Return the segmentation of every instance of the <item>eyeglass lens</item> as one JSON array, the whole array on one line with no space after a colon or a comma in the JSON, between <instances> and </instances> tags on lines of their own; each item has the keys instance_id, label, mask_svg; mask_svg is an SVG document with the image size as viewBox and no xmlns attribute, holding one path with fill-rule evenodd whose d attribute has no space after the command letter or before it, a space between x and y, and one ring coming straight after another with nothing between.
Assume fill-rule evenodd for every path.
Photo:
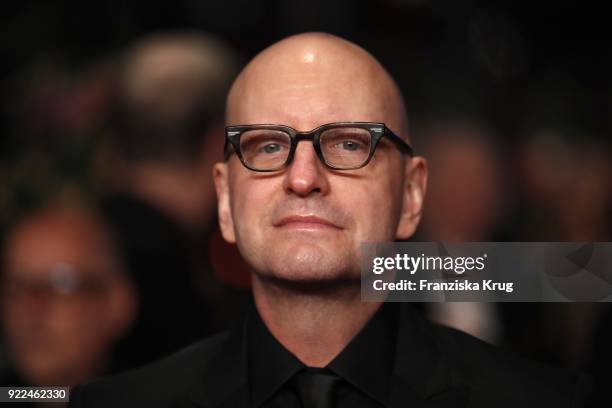
<instances>
[{"instance_id":1,"label":"eyeglass lens","mask_svg":"<svg viewBox=\"0 0 612 408\"><path fill-rule=\"evenodd\" d=\"M373 141L370 132L366 129L355 127L338 127L324 130L320 135L320 149L325 162L332 167L343 169L359 167L368 159ZM290 153L292 140L290 134L282 130L266 129L255 129L245 131L240 138L240 148L243 159L247 165L255 169L268 170L280 168L285 164Z\"/></svg>"}]
</instances>

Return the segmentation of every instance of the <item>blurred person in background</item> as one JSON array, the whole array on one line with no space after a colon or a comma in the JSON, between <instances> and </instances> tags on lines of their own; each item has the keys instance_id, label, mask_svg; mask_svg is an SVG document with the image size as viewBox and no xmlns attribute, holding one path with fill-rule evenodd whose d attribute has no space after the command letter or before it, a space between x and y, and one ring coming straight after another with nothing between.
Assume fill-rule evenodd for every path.
<instances>
[{"instance_id":1,"label":"blurred person in background","mask_svg":"<svg viewBox=\"0 0 612 408\"><path fill-rule=\"evenodd\" d=\"M612 199L612 171L609 146L588 132L566 124L560 123L555 125L544 125L531 129L517 156L517 167L520 178L520 192L524 207L517 227L523 240L530 241L605 242L612 239L610 234ZM547 312L548 317L542 320L541 338L546 342L543 348L557 354L564 364L575 366L583 366L595 340L594 328L602 309L602 304L575 302L555 305L554 309ZM544 311L551 306L539 305Z\"/></svg>"},{"instance_id":2,"label":"blurred person in background","mask_svg":"<svg viewBox=\"0 0 612 408\"><path fill-rule=\"evenodd\" d=\"M519 152L517 165L521 179L521 195L525 206L519 227L520 233L526 240L541 241L549 240L575 242L608 242L612 240L612 153L608 142L566 124L562 126L542 126L532 129ZM612 308L607 304L587 302L573 302L552 305L544 304L538 305L539 317L520 318L523 335L514 345L517 349L574 367L586 368L592 373L601 401L609 384L612 355L609 346L612 339ZM537 334L539 348L534 348L533 333Z\"/></svg>"},{"instance_id":3,"label":"blurred person in background","mask_svg":"<svg viewBox=\"0 0 612 408\"><path fill-rule=\"evenodd\" d=\"M499 147L503 145L490 130L474 121L439 119L419 130L431 170L429 195L419 238L426 241L609 241L611 178L609 148L584 132L570 131L570 126L533 129L522 142L518 140L508 156L502 155ZM518 352L526 357L583 369L594 341L594 324L598 321L601 307L593 303L548 304L544 303L520 303L484 304L464 302L427 305L429 314L434 320L460 329L483 339Z\"/></svg>"},{"instance_id":4,"label":"blurred person in background","mask_svg":"<svg viewBox=\"0 0 612 408\"><path fill-rule=\"evenodd\" d=\"M90 380L113 371L113 347L129 330L136 314L137 298L131 281L126 274L107 224L94 209L79 203L55 202L23 216L8 232L2 252L3 257L1 283L2 317L4 340L13 369L2 380L2 385L69 386Z\"/></svg>"},{"instance_id":5,"label":"blurred person in background","mask_svg":"<svg viewBox=\"0 0 612 408\"><path fill-rule=\"evenodd\" d=\"M117 78L117 98L112 119L112 137L113 161L103 160L100 165L107 192L102 204L116 228L130 268L135 277L141 299L141 310L133 335L126 343L124 358L127 367L156 359L192 342L231 320L239 308L243 293L220 283L218 277L213 274L208 253L211 239L221 242L215 222L216 201L211 172L212 164L221 159L223 147L223 129L221 120L226 92L237 70L237 58L227 46L212 36L194 32L152 34L138 41L124 52ZM231 247L226 245L216 248L216 254L223 259L222 272L227 272L236 256Z\"/></svg>"},{"instance_id":6,"label":"blurred person in background","mask_svg":"<svg viewBox=\"0 0 612 408\"><path fill-rule=\"evenodd\" d=\"M117 82L117 104L114 117L113 142L119 156L120 169L112 187L130 194L158 208L187 232L198 234L213 222L216 205L210 168L222 156L223 140L216 137L224 132L221 120L226 92L238 68L236 55L225 45L214 37L193 32L154 34L143 38L127 49L123 56Z\"/></svg>"},{"instance_id":7,"label":"blurred person in background","mask_svg":"<svg viewBox=\"0 0 612 408\"><path fill-rule=\"evenodd\" d=\"M498 241L504 240L501 227L509 202L508 186L503 157L498 150L498 137L485 124L473 119L455 117L432 120L415 133L423 141L424 153L430 164L431 172L427 203L418 238L424 241L475 242ZM427 306L429 316L437 322L457 328L489 342L496 343L500 340L501 330L497 306L491 303L461 302L433 303Z\"/></svg>"}]
</instances>

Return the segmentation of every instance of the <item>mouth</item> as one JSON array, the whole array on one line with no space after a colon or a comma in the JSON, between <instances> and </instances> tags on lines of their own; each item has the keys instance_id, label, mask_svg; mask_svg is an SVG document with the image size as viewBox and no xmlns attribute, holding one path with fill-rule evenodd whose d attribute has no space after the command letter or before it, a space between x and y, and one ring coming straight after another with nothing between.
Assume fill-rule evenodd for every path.
<instances>
[{"instance_id":1,"label":"mouth","mask_svg":"<svg viewBox=\"0 0 612 408\"><path fill-rule=\"evenodd\" d=\"M293 215L284 217L274 224L275 227L290 228L292 229L307 230L336 229L341 229L341 227L326 219L311 215Z\"/></svg>"}]
</instances>

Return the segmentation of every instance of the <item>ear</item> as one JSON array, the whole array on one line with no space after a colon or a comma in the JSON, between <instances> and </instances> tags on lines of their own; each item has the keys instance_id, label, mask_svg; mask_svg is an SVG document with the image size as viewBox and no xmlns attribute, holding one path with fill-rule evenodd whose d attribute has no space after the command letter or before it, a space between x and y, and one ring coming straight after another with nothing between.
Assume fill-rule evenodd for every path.
<instances>
[{"instance_id":1,"label":"ear","mask_svg":"<svg viewBox=\"0 0 612 408\"><path fill-rule=\"evenodd\" d=\"M426 192L428 172L426 158L416 156L406 160L402 200L402 208L398 225L396 232L396 239L404 240L412 236L415 232L420 221L423 209L424 200Z\"/></svg>"},{"instance_id":2,"label":"ear","mask_svg":"<svg viewBox=\"0 0 612 408\"><path fill-rule=\"evenodd\" d=\"M228 177L228 168L227 163L216 163L213 169L213 178L214 180L218 203L218 220L222 236L227 242L232 243L236 242L234 230L234 225L231 210Z\"/></svg>"}]
</instances>

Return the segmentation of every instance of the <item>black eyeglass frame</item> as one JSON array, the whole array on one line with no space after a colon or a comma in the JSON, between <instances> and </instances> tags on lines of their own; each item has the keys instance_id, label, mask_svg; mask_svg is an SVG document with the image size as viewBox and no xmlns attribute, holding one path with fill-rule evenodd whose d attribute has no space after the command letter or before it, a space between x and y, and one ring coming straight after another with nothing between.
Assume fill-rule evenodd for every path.
<instances>
[{"instance_id":1,"label":"black eyeglass frame","mask_svg":"<svg viewBox=\"0 0 612 408\"><path fill-rule=\"evenodd\" d=\"M292 162L298 143L303 140L312 140L314 149L318 157L323 164L329 168L336 170L354 170L365 167L371 160L373 156L379 141L385 136L396 145L401 152L410 156L414 156L414 151L412 147L400 137L390 130L384 123L372 122L335 122L322 125L308 132L300 132L288 126L269 124L237 125L225 126L225 132L226 136L224 150L224 159L227 160L231 154L229 147L230 144L243 165L250 170L260 172L274 172L286 167ZM359 128L368 130L371 136L372 140L368 157L361 165L352 167L340 167L329 164L325 159L320 146L320 137L323 132L330 129L346 127ZM273 169L260 169L251 167L244 159L240 147L240 137L244 132L254 130L260 130L265 129L282 131L290 135L291 141L290 151L284 163Z\"/></svg>"}]
</instances>

